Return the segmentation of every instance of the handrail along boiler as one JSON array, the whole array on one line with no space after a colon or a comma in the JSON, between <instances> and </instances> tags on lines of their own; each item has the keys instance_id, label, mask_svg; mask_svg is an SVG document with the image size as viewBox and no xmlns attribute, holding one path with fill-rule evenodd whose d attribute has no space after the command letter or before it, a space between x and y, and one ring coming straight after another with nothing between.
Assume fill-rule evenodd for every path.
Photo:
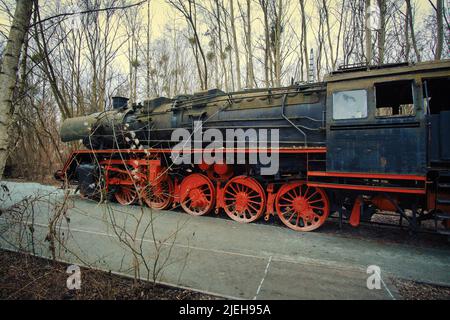
<instances>
[{"instance_id":1,"label":"handrail along boiler","mask_svg":"<svg viewBox=\"0 0 450 320\"><path fill-rule=\"evenodd\" d=\"M171 99L162 97L130 106L125 98L113 97L113 109L83 117L68 119L62 124L61 135L63 142L82 140L86 148L72 153L57 178L77 185L84 196L96 198L101 190L125 206L141 200L152 208L163 209L180 206L189 214L198 216L223 210L233 220L249 223L263 217L277 216L287 227L300 231L311 231L321 226L332 212L338 212L340 217L347 217L352 225L357 226L361 220L370 220L373 214L381 210L395 212L414 229L419 228L423 220L433 219L436 231L449 234L450 228L450 60L414 64L396 64L367 67L341 68L325 77L323 83L297 84L288 87L225 93L217 89L190 95L182 95ZM223 131L234 128L279 129L280 145L278 152L280 165L278 173L271 176L261 175L262 164L247 161L253 149L226 148L223 152L234 155L245 152L245 163L235 164L224 163L188 165L175 165L170 156L174 142L170 140L173 129L184 128L193 133L195 121L203 121L203 130L214 128ZM201 152L194 148L190 152Z\"/></svg>"}]
</instances>

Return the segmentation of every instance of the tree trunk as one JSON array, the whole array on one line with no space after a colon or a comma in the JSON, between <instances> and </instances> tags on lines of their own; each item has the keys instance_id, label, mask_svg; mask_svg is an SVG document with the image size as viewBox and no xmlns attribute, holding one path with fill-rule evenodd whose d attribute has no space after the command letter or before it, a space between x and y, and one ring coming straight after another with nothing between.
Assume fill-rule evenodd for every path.
<instances>
[{"instance_id":1,"label":"tree trunk","mask_svg":"<svg viewBox=\"0 0 450 320\"><path fill-rule=\"evenodd\" d=\"M197 46L198 49L200 53L203 63L203 86L202 90L207 90L208 88L208 68L205 54L201 45L201 42L198 34L197 25L197 13L196 2L193 0L189 0L189 14L187 18L190 23L192 27Z\"/></svg>"},{"instance_id":2,"label":"tree trunk","mask_svg":"<svg viewBox=\"0 0 450 320\"><path fill-rule=\"evenodd\" d=\"M8 154L8 150L9 138L8 129L11 122L12 108L12 102L13 94L16 83L17 72L19 61L21 51L32 13L33 0L17 0L14 18L9 34L8 41L4 53L2 66L2 70L0 74L0 90L1 94L0 101L0 178L2 178Z\"/></svg>"},{"instance_id":3,"label":"tree trunk","mask_svg":"<svg viewBox=\"0 0 450 320\"><path fill-rule=\"evenodd\" d=\"M339 14L340 18L338 19L339 23L338 33L337 35L336 54L334 64L335 68L337 64L340 52L341 36L343 30L344 24L344 19L346 20L344 12L346 4L345 0L342 0L341 8Z\"/></svg>"},{"instance_id":4,"label":"tree trunk","mask_svg":"<svg viewBox=\"0 0 450 320\"><path fill-rule=\"evenodd\" d=\"M271 69L270 65L269 64L270 46L269 22L268 19L268 2L264 0L260 0L260 5L263 11L264 23L265 47L264 45L264 68L265 84L266 88L270 87L269 77L269 73Z\"/></svg>"},{"instance_id":5,"label":"tree trunk","mask_svg":"<svg viewBox=\"0 0 450 320\"><path fill-rule=\"evenodd\" d=\"M435 60L440 60L442 56L444 37L443 19L443 15L444 5L442 0L437 0L436 7L437 32L437 42L435 56Z\"/></svg>"},{"instance_id":6,"label":"tree trunk","mask_svg":"<svg viewBox=\"0 0 450 320\"><path fill-rule=\"evenodd\" d=\"M366 14L365 18L366 40L365 47L366 45L366 61L367 65L371 65L372 61L372 36L370 24L370 7L371 1L369 0L365 0L365 6Z\"/></svg>"},{"instance_id":7,"label":"tree trunk","mask_svg":"<svg viewBox=\"0 0 450 320\"><path fill-rule=\"evenodd\" d=\"M379 9L380 11L380 27L379 31L378 48L378 63L380 64L384 64L385 57L385 53L386 31L386 10L387 12L386 4L386 0L377 0Z\"/></svg>"},{"instance_id":8,"label":"tree trunk","mask_svg":"<svg viewBox=\"0 0 450 320\"><path fill-rule=\"evenodd\" d=\"M146 98L150 100L151 94L151 85L150 81L151 63L150 58L151 60L150 53L150 44L151 30L150 32L151 24L151 11L150 0L148 0L147 3L147 37L146 58L146 66L147 70L146 79Z\"/></svg>"},{"instance_id":9,"label":"tree trunk","mask_svg":"<svg viewBox=\"0 0 450 320\"><path fill-rule=\"evenodd\" d=\"M335 69L335 65L336 61L334 57L334 51L333 44L331 38L331 30L329 18L328 7L326 0L323 0L323 7L325 16L325 20L327 28L327 34L328 44L330 52L331 64L331 70L334 71ZM338 53L339 52L335 53L338 54Z\"/></svg>"},{"instance_id":10,"label":"tree trunk","mask_svg":"<svg viewBox=\"0 0 450 320\"><path fill-rule=\"evenodd\" d=\"M235 54L236 74L236 75L238 90L242 89L241 77L240 62L239 53L235 23L234 4L234 0L230 0L230 18L232 33L234 50Z\"/></svg>"},{"instance_id":11,"label":"tree trunk","mask_svg":"<svg viewBox=\"0 0 450 320\"><path fill-rule=\"evenodd\" d=\"M214 0L216 1L216 5L217 15L216 14L217 22L218 34L219 46L220 56L219 57L221 62L222 70L224 78L225 86L225 91L229 93L229 84L227 71L225 61L225 52L223 48L222 34L222 30L220 16L220 12L221 10L220 5L218 0Z\"/></svg>"},{"instance_id":12,"label":"tree trunk","mask_svg":"<svg viewBox=\"0 0 450 320\"><path fill-rule=\"evenodd\" d=\"M281 84L282 61L281 52L281 38L282 28L283 8L283 4L282 0L278 0L277 8L278 9L274 10L275 15L275 19L274 28L275 26L274 35L274 58L275 62L274 66L275 70L275 77L276 81L275 85L280 88Z\"/></svg>"},{"instance_id":13,"label":"tree trunk","mask_svg":"<svg viewBox=\"0 0 450 320\"><path fill-rule=\"evenodd\" d=\"M406 0L407 10L407 12L406 16L408 17L409 27L410 34L412 43L416 57L418 62L422 61L421 60L420 52L419 52L415 35L414 22L412 11L411 0Z\"/></svg>"},{"instance_id":14,"label":"tree trunk","mask_svg":"<svg viewBox=\"0 0 450 320\"><path fill-rule=\"evenodd\" d=\"M35 0L34 21L34 36L39 52L42 57L42 69L46 76L49 81L50 86L61 114L64 119L71 117L71 113L60 89L52 62L48 49L47 42L43 25L41 22L41 19L39 9L37 5L38 1Z\"/></svg>"},{"instance_id":15,"label":"tree trunk","mask_svg":"<svg viewBox=\"0 0 450 320\"><path fill-rule=\"evenodd\" d=\"M248 72L248 80L247 87L250 88L254 88L255 82L254 72L253 61L253 53L252 42L251 15L251 1L247 0L246 5L247 3L247 35L246 40L247 38L248 56L248 68L247 66Z\"/></svg>"},{"instance_id":16,"label":"tree trunk","mask_svg":"<svg viewBox=\"0 0 450 320\"><path fill-rule=\"evenodd\" d=\"M222 8L224 12L224 22L225 28L224 28L226 39L226 41L227 45L226 50L228 53L228 57L229 69L231 84L231 88L233 92L236 91L236 88L234 76L234 66L232 54L233 48L232 40L230 38L230 29L232 28L228 28L228 13L225 8L225 4L221 4L224 6Z\"/></svg>"},{"instance_id":17,"label":"tree trunk","mask_svg":"<svg viewBox=\"0 0 450 320\"><path fill-rule=\"evenodd\" d=\"M410 49L409 30L409 22L410 18L409 14L408 5L409 1L408 0L406 1L407 5L407 8L405 18L405 28L404 26L405 32L405 55L404 60L409 63Z\"/></svg>"},{"instance_id":18,"label":"tree trunk","mask_svg":"<svg viewBox=\"0 0 450 320\"><path fill-rule=\"evenodd\" d=\"M305 62L304 64L306 67L307 73L306 71L307 76L307 80L309 81L310 75L309 64L310 64L308 55L307 28L306 21L305 4L305 0L300 0L300 4L302 20L302 27L303 45L303 49L304 55L303 53L303 58Z\"/></svg>"}]
</instances>

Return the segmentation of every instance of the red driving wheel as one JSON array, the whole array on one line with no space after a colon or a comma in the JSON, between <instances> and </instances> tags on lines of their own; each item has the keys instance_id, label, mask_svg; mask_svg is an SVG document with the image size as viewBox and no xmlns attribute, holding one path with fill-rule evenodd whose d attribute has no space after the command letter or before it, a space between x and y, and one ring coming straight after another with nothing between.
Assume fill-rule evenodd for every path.
<instances>
[{"instance_id":1,"label":"red driving wheel","mask_svg":"<svg viewBox=\"0 0 450 320\"><path fill-rule=\"evenodd\" d=\"M116 201L122 205L129 205L135 202L138 194L134 184L130 183L131 184L127 184L119 185L117 190L114 194ZM121 173L119 174L115 177L125 182L128 181L132 182L128 174Z\"/></svg>"},{"instance_id":2,"label":"red driving wheel","mask_svg":"<svg viewBox=\"0 0 450 320\"><path fill-rule=\"evenodd\" d=\"M201 174L193 174L184 178L180 186L180 203L185 212L191 215L196 216L200 216L208 214L213 208L215 197L215 193L214 186L209 178Z\"/></svg>"},{"instance_id":3,"label":"red driving wheel","mask_svg":"<svg viewBox=\"0 0 450 320\"><path fill-rule=\"evenodd\" d=\"M137 192L133 185L129 185L131 186L120 186L120 189L114 194L117 201L122 205L129 205L133 203L134 203L137 198Z\"/></svg>"},{"instance_id":4,"label":"red driving wheel","mask_svg":"<svg viewBox=\"0 0 450 320\"><path fill-rule=\"evenodd\" d=\"M172 203L174 186L169 176L167 176L163 179L161 179L157 182L149 183L142 191L142 198L145 203L151 208L161 210L167 209L170 205Z\"/></svg>"},{"instance_id":5,"label":"red driving wheel","mask_svg":"<svg viewBox=\"0 0 450 320\"><path fill-rule=\"evenodd\" d=\"M238 176L229 181L224 188L224 210L231 219L243 223L248 223L253 222L260 218L264 214L266 202L266 198L264 190L258 181L250 177L242 176Z\"/></svg>"},{"instance_id":6,"label":"red driving wheel","mask_svg":"<svg viewBox=\"0 0 450 320\"><path fill-rule=\"evenodd\" d=\"M284 185L278 191L275 204L278 216L283 223L290 228L297 231L311 231L316 229L323 225L329 214L330 210L329 201L327 195L322 189L308 186L302 182L296 182Z\"/></svg>"}]
</instances>

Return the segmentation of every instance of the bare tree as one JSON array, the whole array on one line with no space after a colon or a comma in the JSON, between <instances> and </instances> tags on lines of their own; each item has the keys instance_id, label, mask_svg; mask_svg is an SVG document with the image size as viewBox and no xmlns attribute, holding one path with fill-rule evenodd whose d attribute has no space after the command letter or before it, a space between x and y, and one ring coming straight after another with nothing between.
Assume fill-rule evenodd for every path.
<instances>
[{"instance_id":1,"label":"bare tree","mask_svg":"<svg viewBox=\"0 0 450 320\"><path fill-rule=\"evenodd\" d=\"M50 84L51 89L62 116L64 119L71 117L71 114L67 102L64 98L53 64L50 54L49 46L47 37L45 33L44 24L41 18L39 5L37 0L35 0L34 23L34 36L35 40L38 50L38 62L42 62L40 65Z\"/></svg>"},{"instance_id":2,"label":"bare tree","mask_svg":"<svg viewBox=\"0 0 450 320\"><path fill-rule=\"evenodd\" d=\"M225 91L229 91L229 83L227 69L225 64L226 54L223 44L222 27L221 15L222 9L220 8L224 7L221 5L219 0L214 0L216 9L215 12L215 16L216 20L218 37L219 49L219 56L221 63L222 69L222 73L224 77L225 87Z\"/></svg>"},{"instance_id":3,"label":"bare tree","mask_svg":"<svg viewBox=\"0 0 450 320\"><path fill-rule=\"evenodd\" d=\"M299 0L301 13L301 25L302 33L303 53L304 65L305 65L307 72L306 71L307 77L305 78L308 78L308 74L309 66L308 68L309 63L308 52L308 39L307 22L307 18L305 8L305 0Z\"/></svg>"},{"instance_id":4,"label":"bare tree","mask_svg":"<svg viewBox=\"0 0 450 320\"><path fill-rule=\"evenodd\" d=\"M387 7L386 0L377 0L377 2L380 12L380 24L378 32L378 64L383 64L385 60L385 54L386 32L386 19Z\"/></svg>"},{"instance_id":5,"label":"bare tree","mask_svg":"<svg viewBox=\"0 0 450 320\"><path fill-rule=\"evenodd\" d=\"M372 33L370 23L371 16L370 9L371 1L369 0L365 0L365 4L366 16L365 21L366 29L366 44L365 42L366 50L366 61L369 66L372 62L373 53L372 52Z\"/></svg>"},{"instance_id":6,"label":"bare tree","mask_svg":"<svg viewBox=\"0 0 450 320\"><path fill-rule=\"evenodd\" d=\"M236 28L234 6L234 0L229 0L230 6L230 19L232 34L234 51L235 55L236 77L238 90L242 89L241 79L240 58L240 53L238 45Z\"/></svg>"},{"instance_id":7,"label":"bare tree","mask_svg":"<svg viewBox=\"0 0 450 320\"><path fill-rule=\"evenodd\" d=\"M407 48L406 53L406 58L408 62L409 60L410 44L409 35L411 38L412 46L413 46L417 61L421 61L421 56L417 44L415 32L414 21L413 11L412 9L411 0L405 0L406 4L405 26L405 38Z\"/></svg>"},{"instance_id":8,"label":"bare tree","mask_svg":"<svg viewBox=\"0 0 450 320\"><path fill-rule=\"evenodd\" d=\"M151 95L151 78L150 80L151 68L150 46L151 36L151 7L150 5L151 1L147 0L147 26L146 33L147 39L146 54L146 72L147 70L146 77L146 98L149 99Z\"/></svg>"},{"instance_id":9,"label":"bare tree","mask_svg":"<svg viewBox=\"0 0 450 320\"><path fill-rule=\"evenodd\" d=\"M317 29L313 28L313 32L316 43L316 47L317 47L315 63L310 67L310 74L312 74L315 67L316 74L311 79L310 77L309 81L314 81L314 79L320 80L321 79L323 63L322 56L325 55L325 62L327 69L329 68L328 64L328 60L325 43L325 18L324 9L321 1L320 0L316 2L316 6L318 13L318 18ZM310 59L311 59L310 64L314 61L313 56L313 50L311 50Z\"/></svg>"},{"instance_id":10,"label":"bare tree","mask_svg":"<svg viewBox=\"0 0 450 320\"><path fill-rule=\"evenodd\" d=\"M140 37L142 29L142 25L141 20L138 16L139 12L137 7L130 9L126 11L125 16L125 27L127 35L127 49L128 53L129 73L130 95L130 101L133 103L137 102L138 70L140 66L139 55L140 41Z\"/></svg>"},{"instance_id":11,"label":"bare tree","mask_svg":"<svg viewBox=\"0 0 450 320\"><path fill-rule=\"evenodd\" d=\"M29 0L17 0L13 23L10 30L8 40L2 60L2 69L0 75L0 92L2 92L2 96L0 99L0 177L2 177L8 155L9 137L8 129L11 121L11 117L13 110L13 103L12 103L17 74L17 72L20 56L26 33L31 19L33 5L33 1Z\"/></svg>"},{"instance_id":12,"label":"bare tree","mask_svg":"<svg viewBox=\"0 0 450 320\"><path fill-rule=\"evenodd\" d=\"M444 4L443 0L437 0L436 2L436 6L435 11L436 9L437 30L437 45L435 55L435 60L440 60L442 56L444 39L444 30L443 26L444 14Z\"/></svg>"},{"instance_id":13,"label":"bare tree","mask_svg":"<svg viewBox=\"0 0 450 320\"><path fill-rule=\"evenodd\" d=\"M264 73L265 85L267 88L273 85L273 72L272 67L273 63L272 54L270 48L271 48L270 43L270 34L269 11L269 0L258 0L263 13L264 33Z\"/></svg>"},{"instance_id":14,"label":"bare tree","mask_svg":"<svg viewBox=\"0 0 450 320\"><path fill-rule=\"evenodd\" d=\"M193 34L193 43L195 52L199 51L203 64L203 69L202 69L198 60L199 60L197 55L196 57L198 74L202 89L205 90L208 88L208 70L206 58L200 39L198 31L197 22L197 6L195 0L188 0L186 5L186 1L180 0L167 0L171 5L183 15L187 22L190 27Z\"/></svg>"},{"instance_id":15,"label":"bare tree","mask_svg":"<svg viewBox=\"0 0 450 320\"><path fill-rule=\"evenodd\" d=\"M327 31L327 36L329 49L331 62L331 69L334 70L336 61L335 61L333 45L331 38L332 37L331 32L330 22L329 15L328 4L326 0L322 0L323 2L324 17L326 25Z\"/></svg>"},{"instance_id":16,"label":"bare tree","mask_svg":"<svg viewBox=\"0 0 450 320\"><path fill-rule=\"evenodd\" d=\"M251 0L246 0L245 5L246 3L246 9L244 10L239 1L238 3L240 12L242 17L244 29L244 33L246 48L246 53L247 57L246 62L246 88L253 88L256 84L254 69L253 61L254 57L253 53L252 30Z\"/></svg>"},{"instance_id":17,"label":"bare tree","mask_svg":"<svg viewBox=\"0 0 450 320\"><path fill-rule=\"evenodd\" d=\"M271 14L271 44L271 48L273 52L274 62L273 60L274 65L275 85L277 87L281 86L282 68L282 34L284 30L285 17L286 13L286 9L285 4L283 0L278 0L275 2L271 2L270 10Z\"/></svg>"}]
</instances>

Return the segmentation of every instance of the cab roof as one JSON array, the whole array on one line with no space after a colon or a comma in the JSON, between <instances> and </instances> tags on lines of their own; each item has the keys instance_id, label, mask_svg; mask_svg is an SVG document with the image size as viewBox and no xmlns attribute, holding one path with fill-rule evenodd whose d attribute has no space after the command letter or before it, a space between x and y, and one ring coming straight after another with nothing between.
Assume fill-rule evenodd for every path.
<instances>
[{"instance_id":1,"label":"cab roof","mask_svg":"<svg viewBox=\"0 0 450 320\"><path fill-rule=\"evenodd\" d=\"M340 68L336 71L329 74L325 77L324 81L328 83L360 79L366 79L383 76L394 76L398 75L420 73L434 71L450 70L450 59L442 60L424 62L414 63L407 63L387 64L379 66L354 65Z\"/></svg>"}]
</instances>

